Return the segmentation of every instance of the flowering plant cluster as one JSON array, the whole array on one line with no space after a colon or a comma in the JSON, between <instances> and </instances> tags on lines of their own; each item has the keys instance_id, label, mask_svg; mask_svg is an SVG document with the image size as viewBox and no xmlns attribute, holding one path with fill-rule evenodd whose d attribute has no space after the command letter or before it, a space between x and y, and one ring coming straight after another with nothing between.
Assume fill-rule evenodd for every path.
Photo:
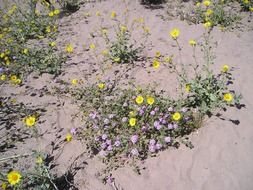
<instances>
[{"instance_id":1,"label":"flowering plant cluster","mask_svg":"<svg viewBox=\"0 0 253 190\"><path fill-rule=\"evenodd\" d=\"M64 60L64 55L57 53L55 38L57 33L57 27L56 19L60 13L60 10L56 9L52 9L49 5L44 5L43 13L40 13L36 8L37 1L30 1L25 4L30 9L25 10L20 6L19 8L15 3L8 10L8 7L0 12L1 21L0 38L0 82L10 79L11 83L16 84L22 84L22 78L34 70L38 71L40 73L46 72L54 74L59 74L61 64ZM47 37L47 41L43 39Z\"/></svg>"},{"instance_id":2,"label":"flowering plant cluster","mask_svg":"<svg viewBox=\"0 0 253 190\"><path fill-rule=\"evenodd\" d=\"M194 5L193 10L191 9L190 13L188 13L186 19L196 24L201 23L205 24L204 25L209 27L218 25L223 28L224 27L230 27L240 19L239 15L237 14L231 9L229 4L223 1L214 1L204 0L202 3L198 2Z\"/></svg>"},{"instance_id":3,"label":"flowering plant cluster","mask_svg":"<svg viewBox=\"0 0 253 190\"><path fill-rule=\"evenodd\" d=\"M154 154L169 147L178 144L178 138L190 133L191 132L196 129L194 112L193 113L191 108L185 106L185 104L183 100L174 101L163 97L151 91L133 90L119 90L119 93L114 93L99 100L99 96L94 98L103 103L95 109L91 108L85 119L85 127L81 133L87 141L89 148L99 154L103 158L109 162L116 159L123 158L121 159L134 158L143 159L150 155ZM85 107L84 110L88 111ZM105 91L109 89L104 89Z\"/></svg>"}]
</instances>

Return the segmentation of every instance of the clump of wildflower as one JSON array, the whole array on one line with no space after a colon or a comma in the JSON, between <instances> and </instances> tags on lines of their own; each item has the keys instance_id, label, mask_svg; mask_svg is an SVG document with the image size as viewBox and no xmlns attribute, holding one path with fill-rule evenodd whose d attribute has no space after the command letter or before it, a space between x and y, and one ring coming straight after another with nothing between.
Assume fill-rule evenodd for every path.
<instances>
[{"instance_id":1,"label":"clump of wildflower","mask_svg":"<svg viewBox=\"0 0 253 190\"><path fill-rule=\"evenodd\" d=\"M189 39L189 44L192 46L196 46L196 41L192 39L190 41Z\"/></svg>"}]
</instances>

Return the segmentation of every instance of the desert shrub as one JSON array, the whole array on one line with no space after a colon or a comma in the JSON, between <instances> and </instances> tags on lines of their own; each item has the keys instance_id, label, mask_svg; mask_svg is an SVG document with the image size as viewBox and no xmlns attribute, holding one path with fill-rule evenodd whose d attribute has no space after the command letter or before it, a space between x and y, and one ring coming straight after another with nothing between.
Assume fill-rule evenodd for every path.
<instances>
[{"instance_id":1,"label":"desert shrub","mask_svg":"<svg viewBox=\"0 0 253 190\"><path fill-rule=\"evenodd\" d=\"M74 12L76 11L80 8L79 3L80 5L80 0L59 0L58 2L62 9L67 12Z\"/></svg>"},{"instance_id":2,"label":"desert shrub","mask_svg":"<svg viewBox=\"0 0 253 190\"><path fill-rule=\"evenodd\" d=\"M144 4L160 4L165 2L165 0L141 0L141 3Z\"/></svg>"},{"instance_id":3,"label":"desert shrub","mask_svg":"<svg viewBox=\"0 0 253 190\"><path fill-rule=\"evenodd\" d=\"M240 4L243 11L249 11L253 12L253 1L251 0L238 0L238 1Z\"/></svg>"}]
</instances>

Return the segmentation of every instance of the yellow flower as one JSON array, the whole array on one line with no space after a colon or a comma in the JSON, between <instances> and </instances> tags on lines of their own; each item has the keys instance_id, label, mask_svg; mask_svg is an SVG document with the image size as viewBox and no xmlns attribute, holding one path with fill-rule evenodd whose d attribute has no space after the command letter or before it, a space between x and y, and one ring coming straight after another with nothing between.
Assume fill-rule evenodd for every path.
<instances>
[{"instance_id":1,"label":"yellow flower","mask_svg":"<svg viewBox=\"0 0 253 190\"><path fill-rule=\"evenodd\" d=\"M103 50L102 53L103 56L107 56L109 53L109 51L107 50Z\"/></svg>"},{"instance_id":2,"label":"yellow flower","mask_svg":"<svg viewBox=\"0 0 253 190\"><path fill-rule=\"evenodd\" d=\"M224 65L222 68L222 72L227 72L229 70L229 66L228 65Z\"/></svg>"},{"instance_id":3,"label":"yellow flower","mask_svg":"<svg viewBox=\"0 0 253 190\"><path fill-rule=\"evenodd\" d=\"M213 14L213 10L209 9L208 9L205 14L207 16L211 16L209 15Z\"/></svg>"},{"instance_id":4,"label":"yellow flower","mask_svg":"<svg viewBox=\"0 0 253 190\"><path fill-rule=\"evenodd\" d=\"M190 92L191 88L190 84L186 84L185 86L185 90L188 94Z\"/></svg>"},{"instance_id":5,"label":"yellow flower","mask_svg":"<svg viewBox=\"0 0 253 190\"><path fill-rule=\"evenodd\" d=\"M249 11L253 12L253 7L249 7Z\"/></svg>"},{"instance_id":6,"label":"yellow flower","mask_svg":"<svg viewBox=\"0 0 253 190\"><path fill-rule=\"evenodd\" d=\"M10 65L10 60L8 59L7 58L6 62L5 62L7 66Z\"/></svg>"},{"instance_id":7,"label":"yellow flower","mask_svg":"<svg viewBox=\"0 0 253 190\"><path fill-rule=\"evenodd\" d=\"M157 69L158 67L159 69L160 63L156 58L153 62L153 65L152 63L153 68Z\"/></svg>"},{"instance_id":8,"label":"yellow flower","mask_svg":"<svg viewBox=\"0 0 253 190\"><path fill-rule=\"evenodd\" d=\"M60 12L60 10L59 9L55 9L53 13L54 15L58 15Z\"/></svg>"},{"instance_id":9,"label":"yellow flower","mask_svg":"<svg viewBox=\"0 0 253 190\"><path fill-rule=\"evenodd\" d=\"M136 111L130 111L129 114L130 117L132 117L136 116Z\"/></svg>"},{"instance_id":10,"label":"yellow flower","mask_svg":"<svg viewBox=\"0 0 253 190\"><path fill-rule=\"evenodd\" d=\"M233 95L230 93L226 93L225 95L224 93L223 99L227 102L231 102L233 99Z\"/></svg>"},{"instance_id":11,"label":"yellow flower","mask_svg":"<svg viewBox=\"0 0 253 190\"><path fill-rule=\"evenodd\" d=\"M170 34L173 39L177 39L180 34L180 30L178 28L174 28L170 33Z\"/></svg>"},{"instance_id":12,"label":"yellow flower","mask_svg":"<svg viewBox=\"0 0 253 190\"><path fill-rule=\"evenodd\" d=\"M25 124L29 127L31 127L35 125L36 119L34 116L29 116L25 118Z\"/></svg>"},{"instance_id":13,"label":"yellow flower","mask_svg":"<svg viewBox=\"0 0 253 190\"><path fill-rule=\"evenodd\" d=\"M249 4L249 0L244 0L242 1L246 4Z\"/></svg>"},{"instance_id":14,"label":"yellow flower","mask_svg":"<svg viewBox=\"0 0 253 190\"><path fill-rule=\"evenodd\" d=\"M208 21L203 24L205 28L207 28L211 27L212 23L209 21Z\"/></svg>"},{"instance_id":15,"label":"yellow flower","mask_svg":"<svg viewBox=\"0 0 253 190\"><path fill-rule=\"evenodd\" d=\"M0 78L2 81L6 80L6 75L4 74L2 74Z\"/></svg>"},{"instance_id":16,"label":"yellow flower","mask_svg":"<svg viewBox=\"0 0 253 190\"><path fill-rule=\"evenodd\" d=\"M57 26L53 26L53 31L56 32L57 32L57 28L59 28Z\"/></svg>"},{"instance_id":17,"label":"yellow flower","mask_svg":"<svg viewBox=\"0 0 253 190\"><path fill-rule=\"evenodd\" d=\"M120 62L121 59L118 57L116 58L114 58L115 63L116 62Z\"/></svg>"},{"instance_id":18,"label":"yellow flower","mask_svg":"<svg viewBox=\"0 0 253 190\"><path fill-rule=\"evenodd\" d=\"M0 58L4 58L5 57L5 53L2 52L0 55Z\"/></svg>"},{"instance_id":19,"label":"yellow flower","mask_svg":"<svg viewBox=\"0 0 253 190\"><path fill-rule=\"evenodd\" d=\"M78 80L76 79L72 79L71 82L72 85L77 85L78 84Z\"/></svg>"},{"instance_id":20,"label":"yellow flower","mask_svg":"<svg viewBox=\"0 0 253 190\"><path fill-rule=\"evenodd\" d=\"M73 51L73 46L70 44L68 44L65 50L66 50L67 53L72 53Z\"/></svg>"},{"instance_id":21,"label":"yellow flower","mask_svg":"<svg viewBox=\"0 0 253 190\"><path fill-rule=\"evenodd\" d=\"M177 121L181 119L181 114L179 112L175 112L172 116L172 119L175 121Z\"/></svg>"},{"instance_id":22,"label":"yellow flower","mask_svg":"<svg viewBox=\"0 0 253 190\"><path fill-rule=\"evenodd\" d=\"M86 17L90 17L91 16L90 12L88 12L83 15Z\"/></svg>"},{"instance_id":23,"label":"yellow flower","mask_svg":"<svg viewBox=\"0 0 253 190\"><path fill-rule=\"evenodd\" d=\"M102 33L105 35L109 34L108 33L108 30L106 29L102 29Z\"/></svg>"},{"instance_id":24,"label":"yellow flower","mask_svg":"<svg viewBox=\"0 0 253 190\"><path fill-rule=\"evenodd\" d=\"M1 185L2 190L3 190L7 189L7 185L4 181Z\"/></svg>"},{"instance_id":25,"label":"yellow flower","mask_svg":"<svg viewBox=\"0 0 253 190\"><path fill-rule=\"evenodd\" d=\"M129 121L129 125L133 127L134 126L136 125L136 118L130 118Z\"/></svg>"},{"instance_id":26,"label":"yellow flower","mask_svg":"<svg viewBox=\"0 0 253 190\"><path fill-rule=\"evenodd\" d=\"M69 142L72 140L72 136L69 132L66 136L66 141Z\"/></svg>"},{"instance_id":27,"label":"yellow flower","mask_svg":"<svg viewBox=\"0 0 253 190\"><path fill-rule=\"evenodd\" d=\"M98 86L99 89L104 89L105 88L105 84L103 83L99 83Z\"/></svg>"},{"instance_id":28,"label":"yellow flower","mask_svg":"<svg viewBox=\"0 0 253 190\"><path fill-rule=\"evenodd\" d=\"M201 3L199 2L197 2L196 5L198 7L200 7Z\"/></svg>"},{"instance_id":29,"label":"yellow flower","mask_svg":"<svg viewBox=\"0 0 253 190\"><path fill-rule=\"evenodd\" d=\"M89 49L95 49L96 47L94 43L91 43L89 47L91 48Z\"/></svg>"},{"instance_id":30,"label":"yellow flower","mask_svg":"<svg viewBox=\"0 0 253 190\"><path fill-rule=\"evenodd\" d=\"M35 11L35 15L39 16L40 14L39 10L36 9Z\"/></svg>"},{"instance_id":31,"label":"yellow flower","mask_svg":"<svg viewBox=\"0 0 253 190\"><path fill-rule=\"evenodd\" d=\"M54 47L56 46L56 42L51 42L50 41L49 46Z\"/></svg>"},{"instance_id":32,"label":"yellow flower","mask_svg":"<svg viewBox=\"0 0 253 190\"><path fill-rule=\"evenodd\" d=\"M207 6L208 7L211 3L212 2L208 0L204 0L206 1L203 1L203 5Z\"/></svg>"},{"instance_id":33,"label":"yellow flower","mask_svg":"<svg viewBox=\"0 0 253 190\"><path fill-rule=\"evenodd\" d=\"M156 51L155 55L158 59L161 55L161 52L160 51Z\"/></svg>"},{"instance_id":34,"label":"yellow flower","mask_svg":"<svg viewBox=\"0 0 253 190\"><path fill-rule=\"evenodd\" d=\"M164 58L164 61L167 63L171 63L172 61L172 57L170 56L168 56Z\"/></svg>"},{"instance_id":35,"label":"yellow flower","mask_svg":"<svg viewBox=\"0 0 253 190\"><path fill-rule=\"evenodd\" d=\"M21 175L18 171L12 171L8 173L7 178L8 182L12 185L15 185L19 183L21 179L22 176Z\"/></svg>"},{"instance_id":36,"label":"yellow flower","mask_svg":"<svg viewBox=\"0 0 253 190\"><path fill-rule=\"evenodd\" d=\"M151 105L155 102L154 98L149 96L148 98L147 96L147 102L150 106Z\"/></svg>"},{"instance_id":37,"label":"yellow flower","mask_svg":"<svg viewBox=\"0 0 253 190\"><path fill-rule=\"evenodd\" d=\"M47 26L46 28L46 32L49 33L51 32L51 30L50 26Z\"/></svg>"},{"instance_id":38,"label":"yellow flower","mask_svg":"<svg viewBox=\"0 0 253 190\"><path fill-rule=\"evenodd\" d=\"M23 51L24 52L22 53L27 55L28 53L28 49L24 49Z\"/></svg>"},{"instance_id":39,"label":"yellow flower","mask_svg":"<svg viewBox=\"0 0 253 190\"><path fill-rule=\"evenodd\" d=\"M39 165L43 163L43 158L40 156L39 155L36 159L36 164L40 164Z\"/></svg>"},{"instance_id":40,"label":"yellow flower","mask_svg":"<svg viewBox=\"0 0 253 190\"><path fill-rule=\"evenodd\" d=\"M122 33L125 33L127 31L127 27L123 25L119 27L121 28L120 29Z\"/></svg>"},{"instance_id":41,"label":"yellow flower","mask_svg":"<svg viewBox=\"0 0 253 190\"><path fill-rule=\"evenodd\" d=\"M112 11L111 13L111 17L112 19L116 17L117 15L115 11Z\"/></svg>"},{"instance_id":42,"label":"yellow flower","mask_svg":"<svg viewBox=\"0 0 253 190\"><path fill-rule=\"evenodd\" d=\"M54 15L54 12L52 11L50 12L49 12L48 16L51 17L55 16Z\"/></svg>"},{"instance_id":43,"label":"yellow flower","mask_svg":"<svg viewBox=\"0 0 253 190\"><path fill-rule=\"evenodd\" d=\"M14 84L18 85L21 84L22 80L20 79L16 79L14 82Z\"/></svg>"},{"instance_id":44,"label":"yellow flower","mask_svg":"<svg viewBox=\"0 0 253 190\"><path fill-rule=\"evenodd\" d=\"M150 28L148 27L143 27L144 32L148 34L150 33Z\"/></svg>"},{"instance_id":45,"label":"yellow flower","mask_svg":"<svg viewBox=\"0 0 253 190\"><path fill-rule=\"evenodd\" d=\"M17 76L16 75L12 75L10 78L11 81L14 82L17 80Z\"/></svg>"},{"instance_id":46,"label":"yellow flower","mask_svg":"<svg viewBox=\"0 0 253 190\"><path fill-rule=\"evenodd\" d=\"M142 104L144 100L145 99L141 96L137 96L135 100L137 104Z\"/></svg>"},{"instance_id":47,"label":"yellow flower","mask_svg":"<svg viewBox=\"0 0 253 190\"><path fill-rule=\"evenodd\" d=\"M196 41L192 39L190 41L189 39L189 44L192 46L196 46Z\"/></svg>"},{"instance_id":48,"label":"yellow flower","mask_svg":"<svg viewBox=\"0 0 253 190\"><path fill-rule=\"evenodd\" d=\"M96 16L101 16L101 15L100 11L96 11Z\"/></svg>"}]
</instances>

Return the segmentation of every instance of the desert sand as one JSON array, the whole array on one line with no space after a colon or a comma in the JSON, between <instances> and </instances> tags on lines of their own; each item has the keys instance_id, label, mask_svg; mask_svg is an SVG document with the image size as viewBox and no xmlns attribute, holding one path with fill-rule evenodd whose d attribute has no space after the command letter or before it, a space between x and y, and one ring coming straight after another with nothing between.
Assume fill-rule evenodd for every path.
<instances>
[{"instance_id":1,"label":"desert sand","mask_svg":"<svg viewBox=\"0 0 253 190\"><path fill-rule=\"evenodd\" d=\"M137 174L128 166L112 172L115 179L115 184L118 189L131 190L232 190L253 190L253 119L251 115L253 111L252 87L253 73L253 29L253 22L246 23L248 27L242 31L236 30L228 32L222 32L216 27L212 32L213 42L217 41L218 45L215 51L216 57L213 69L219 71L223 64L227 64L232 68L235 81L233 85L234 89L241 93L243 97L242 102L246 106L239 110L235 108L230 108L225 112L221 112L223 120L215 116L206 119L202 128L190 135L194 148L190 149L182 145L177 149L170 149L159 153L156 157L147 159L142 165L145 169L141 170L141 175ZM109 0L82 5L79 11L60 19L60 34L56 41L63 50L67 43L72 43L74 47L74 53L68 58L67 62L63 67L63 73L55 78L47 74L42 75L35 79L33 74L27 79L26 84L18 88L8 85L1 87L1 96L7 96L11 94L19 101L36 107L46 107L47 111L41 120L39 127L43 134L39 149L54 155L56 163L60 165L56 167L57 172L63 174L75 158L79 155L78 164L83 167L75 172L74 183L79 190L107 190L116 188L109 185L104 185L97 176L103 166L98 158L89 158L85 151L85 142L75 139L71 143L65 144L62 148L53 150L52 143L57 144L64 140L66 132L70 129L83 127L78 107L68 97L45 94L41 97L38 96L46 89L50 91L54 85L61 86L56 82L60 79L68 82L73 78L82 79L86 85L96 80L96 73L89 75L90 68L98 69L95 56L87 50L89 43L95 43L99 50L103 50L103 41L98 38L91 38L89 33L95 31L100 22L110 26L110 13L113 9L121 17L125 9L125 5L119 0ZM145 19L145 25L149 27L151 34L149 38L151 42L144 53L148 56L152 56L156 50L164 54L173 54L173 41L169 36L169 31L176 26L181 32L179 41L183 49L183 63L193 62L191 48L188 43L189 39L199 39L204 31L203 25L190 25L176 18L163 20L160 15L165 15L165 9L147 9L136 0L128 0L129 20L141 17ZM157 89L164 89L168 95L176 97L177 80L175 76L161 67L154 71L147 62L138 62L136 66L128 71L129 75L135 80L136 84L143 86L152 84L155 80L158 84ZM14 152L19 153L26 149L33 150L35 144L33 139L26 139ZM114 71L119 69L123 71L128 66L115 66L105 75L104 79L115 77ZM99 10L104 19L95 16L95 12ZM128 79L123 77L121 84L124 85ZM199 60L201 60L201 52L197 50ZM87 12L91 13L90 17L84 17ZM4 156L12 155L14 153L8 152ZM37 96L28 96L35 92ZM178 61L177 54L173 60ZM78 116L73 119L74 114Z\"/></svg>"}]
</instances>

